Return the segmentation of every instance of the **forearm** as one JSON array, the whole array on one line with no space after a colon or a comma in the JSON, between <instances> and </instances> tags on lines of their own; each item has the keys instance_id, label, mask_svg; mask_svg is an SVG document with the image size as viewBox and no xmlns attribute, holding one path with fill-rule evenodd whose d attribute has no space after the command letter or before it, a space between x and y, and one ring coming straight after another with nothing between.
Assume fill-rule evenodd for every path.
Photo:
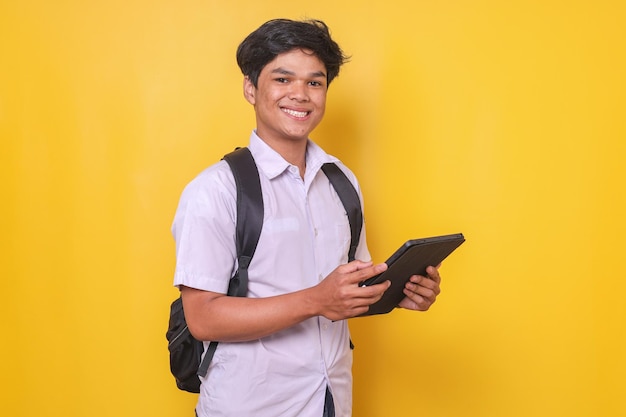
<instances>
[{"instance_id":1,"label":"forearm","mask_svg":"<svg viewBox=\"0 0 626 417\"><path fill-rule=\"evenodd\" d=\"M319 310L314 299L315 288L307 289L284 295L262 298L233 297L186 288L183 288L183 301L187 323L192 334L199 340L224 341L229 342L246 341L258 339L288 328L319 314Z\"/></svg>"}]
</instances>

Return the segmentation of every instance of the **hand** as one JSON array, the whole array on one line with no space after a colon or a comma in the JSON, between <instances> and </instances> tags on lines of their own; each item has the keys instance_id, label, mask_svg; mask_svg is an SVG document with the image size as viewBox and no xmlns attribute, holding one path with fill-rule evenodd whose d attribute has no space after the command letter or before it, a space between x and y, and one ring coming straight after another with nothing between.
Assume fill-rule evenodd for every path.
<instances>
[{"instance_id":1,"label":"hand","mask_svg":"<svg viewBox=\"0 0 626 417\"><path fill-rule=\"evenodd\" d=\"M384 263L375 265L370 262L354 261L338 267L314 288L315 293L313 301L319 303L319 314L330 320L340 320L357 316L366 312L371 304L379 300L392 283L388 281L367 287L360 287L359 283L386 270L388 266Z\"/></svg>"},{"instance_id":2,"label":"hand","mask_svg":"<svg viewBox=\"0 0 626 417\"><path fill-rule=\"evenodd\" d=\"M399 303L399 307L412 310L423 311L428 310L435 301L440 292L440 286L441 278L438 271L440 265L436 267L430 266L427 269L427 277L416 275L412 276L405 286L404 290L405 298Z\"/></svg>"}]
</instances>

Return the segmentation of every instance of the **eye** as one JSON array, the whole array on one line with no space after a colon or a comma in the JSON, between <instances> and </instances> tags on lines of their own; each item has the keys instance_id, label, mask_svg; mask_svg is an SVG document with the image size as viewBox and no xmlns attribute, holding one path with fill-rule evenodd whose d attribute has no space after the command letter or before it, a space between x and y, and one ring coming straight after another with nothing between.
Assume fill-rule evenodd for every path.
<instances>
[{"instance_id":1,"label":"eye","mask_svg":"<svg viewBox=\"0 0 626 417\"><path fill-rule=\"evenodd\" d=\"M279 77L274 80L278 82L279 83L287 83L288 81L288 79L283 77Z\"/></svg>"},{"instance_id":2,"label":"eye","mask_svg":"<svg viewBox=\"0 0 626 417\"><path fill-rule=\"evenodd\" d=\"M309 85L316 87L320 87L323 86L323 83L319 81L311 81L310 80Z\"/></svg>"}]
</instances>

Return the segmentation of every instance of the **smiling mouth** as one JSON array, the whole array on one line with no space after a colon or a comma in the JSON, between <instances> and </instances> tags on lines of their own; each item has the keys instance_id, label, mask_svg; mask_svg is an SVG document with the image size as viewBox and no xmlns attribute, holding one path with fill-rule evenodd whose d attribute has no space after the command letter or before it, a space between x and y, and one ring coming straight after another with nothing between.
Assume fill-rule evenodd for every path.
<instances>
[{"instance_id":1,"label":"smiling mouth","mask_svg":"<svg viewBox=\"0 0 626 417\"><path fill-rule=\"evenodd\" d=\"M294 117L299 118L303 118L310 114L310 112L306 111L298 111L286 108L281 108L282 111Z\"/></svg>"}]
</instances>

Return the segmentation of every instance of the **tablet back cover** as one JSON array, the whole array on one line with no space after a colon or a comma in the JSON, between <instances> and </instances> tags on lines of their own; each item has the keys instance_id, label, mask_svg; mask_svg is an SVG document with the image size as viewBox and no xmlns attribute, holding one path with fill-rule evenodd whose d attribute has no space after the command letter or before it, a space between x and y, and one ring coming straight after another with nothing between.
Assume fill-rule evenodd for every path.
<instances>
[{"instance_id":1,"label":"tablet back cover","mask_svg":"<svg viewBox=\"0 0 626 417\"><path fill-rule=\"evenodd\" d=\"M365 285L371 285L389 280L391 281L391 285L379 301L371 305L369 311L361 316L389 313L396 307L405 296L403 292L406 283L412 275L419 275L426 276L426 267L431 266L437 266L450 254L465 241L464 237L461 233L421 239L409 240L401 247L386 261L388 269L380 275L371 278L364 282Z\"/></svg>"}]
</instances>

